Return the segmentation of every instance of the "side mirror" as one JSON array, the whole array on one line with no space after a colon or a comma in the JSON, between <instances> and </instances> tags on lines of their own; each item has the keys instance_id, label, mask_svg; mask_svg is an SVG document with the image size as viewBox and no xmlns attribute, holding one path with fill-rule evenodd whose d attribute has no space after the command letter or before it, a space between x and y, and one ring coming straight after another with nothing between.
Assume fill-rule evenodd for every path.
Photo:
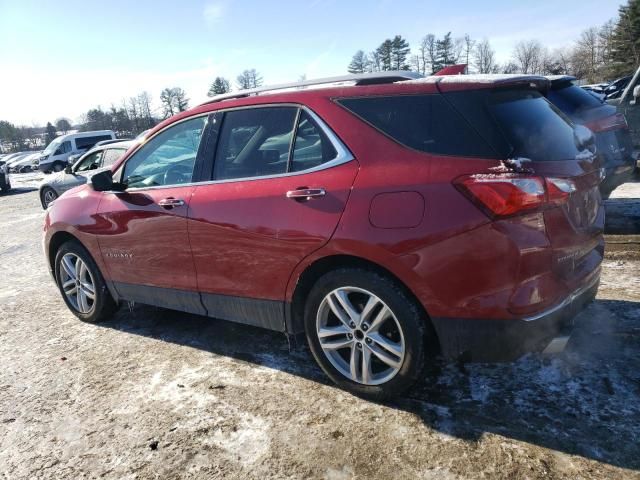
<instances>
[{"instance_id":1,"label":"side mirror","mask_svg":"<svg viewBox=\"0 0 640 480\"><path fill-rule=\"evenodd\" d=\"M113 174L111 170L105 170L107 171L100 172L92 176L90 180L90 184L94 190L99 192L106 191L123 191L127 188L122 183L114 182L113 179Z\"/></svg>"}]
</instances>

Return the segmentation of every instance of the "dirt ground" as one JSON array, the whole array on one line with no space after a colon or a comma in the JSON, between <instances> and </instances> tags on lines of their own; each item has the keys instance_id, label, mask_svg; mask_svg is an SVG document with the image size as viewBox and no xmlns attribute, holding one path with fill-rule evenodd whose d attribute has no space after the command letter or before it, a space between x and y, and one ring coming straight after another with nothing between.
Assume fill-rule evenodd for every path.
<instances>
[{"instance_id":1,"label":"dirt ground","mask_svg":"<svg viewBox=\"0 0 640 480\"><path fill-rule=\"evenodd\" d=\"M406 397L384 404L370 403L331 386L304 347L290 353L285 336L259 329L148 307L122 308L114 319L101 325L83 324L67 310L47 271L41 247L43 213L34 190L36 175L14 176L15 192L0 197L0 476L7 479L68 478L242 478L407 478L440 479L495 478L640 479L640 240L616 228L626 222L615 217L617 210L640 212L640 184L634 184L606 203L616 227L604 265L598 299L579 315L577 329L565 353L552 357L529 355L511 364L437 365Z\"/></svg>"}]
</instances>

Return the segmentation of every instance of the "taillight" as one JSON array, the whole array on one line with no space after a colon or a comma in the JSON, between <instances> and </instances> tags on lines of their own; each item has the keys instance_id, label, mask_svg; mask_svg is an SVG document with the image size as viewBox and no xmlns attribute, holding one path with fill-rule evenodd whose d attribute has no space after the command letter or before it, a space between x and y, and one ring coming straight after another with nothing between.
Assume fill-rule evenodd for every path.
<instances>
[{"instance_id":1,"label":"taillight","mask_svg":"<svg viewBox=\"0 0 640 480\"><path fill-rule=\"evenodd\" d=\"M554 205L566 202L571 194L576 188L574 182L568 179L552 178L545 178L534 176L507 176L485 175L470 175L457 178L454 183L461 191L493 217L514 215L540 209L549 205Z\"/></svg>"},{"instance_id":2,"label":"taillight","mask_svg":"<svg viewBox=\"0 0 640 480\"><path fill-rule=\"evenodd\" d=\"M604 118L585 123L585 126L594 132L604 132L616 129L624 128L628 128L628 125L626 119L623 114L619 113L608 116Z\"/></svg>"}]
</instances>

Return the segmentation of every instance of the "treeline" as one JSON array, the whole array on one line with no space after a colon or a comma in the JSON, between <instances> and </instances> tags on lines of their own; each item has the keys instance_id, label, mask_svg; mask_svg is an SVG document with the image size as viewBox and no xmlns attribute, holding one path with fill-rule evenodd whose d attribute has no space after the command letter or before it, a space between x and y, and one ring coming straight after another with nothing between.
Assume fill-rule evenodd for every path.
<instances>
[{"instance_id":1,"label":"treeline","mask_svg":"<svg viewBox=\"0 0 640 480\"><path fill-rule=\"evenodd\" d=\"M468 73L517 73L546 75L567 74L586 80L591 83L605 81L634 71L640 63L640 0L632 0L619 8L619 18L610 20L602 25L585 30L575 42L567 48L551 50L535 39L521 41L514 45L510 59L503 63L497 62L495 52L488 38L478 40L466 35L454 38L450 32L439 38L432 34L425 35L413 51L407 40L400 35L385 40L375 49L369 52L357 50L347 68L350 73L359 73L394 70L414 70L426 75L434 73L446 66L458 64L468 64Z\"/></svg>"}]
</instances>

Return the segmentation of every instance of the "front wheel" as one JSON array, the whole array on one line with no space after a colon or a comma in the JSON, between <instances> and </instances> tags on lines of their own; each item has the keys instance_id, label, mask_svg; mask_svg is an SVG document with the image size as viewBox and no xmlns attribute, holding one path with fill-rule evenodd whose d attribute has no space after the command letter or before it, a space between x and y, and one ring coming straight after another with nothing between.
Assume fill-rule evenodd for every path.
<instances>
[{"instance_id":1,"label":"front wheel","mask_svg":"<svg viewBox=\"0 0 640 480\"><path fill-rule=\"evenodd\" d=\"M113 314L117 306L107 288L104 280L96 264L85 248L75 241L70 241L63 244L57 252L55 260L55 278L64 300L70 310L79 318L84 321L94 323L107 319Z\"/></svg>"},{"instance_id":2,"label":"front wheel","mask_svg":"<svg viewBox=\"0 0 640 480\"><path fill-rule=\"evenodd\" d=\"M59 172L65 169L65 164L62 162L55 162L52 166L53 173L54 172Z\"/></svg>"},{"instance_id":3,"label":"front wheel","mask_svg":"<svg viewBox=\"0 0 640 480\"><path fill-rule=\"evenodd\" d=\"M338 385L358 395L376 399L380 399L398 395L410 387L420 375L424 367L425 345L425 315L408 293L392 279L374 272L360 269L340 269L328 273L319 279L310 292L305 309L305 327L307 339L314 358L329 377Z\"/></svg>"},{"instance_id":4,"label":"front wheel","mask_svg":"<svg viewBox=\"0 0 640 480\"><path fill-rule=\"evenodd\" d=\"M58 198L58 193L57 195L56 191L49 187L44 187L41 193L41 202L44 209L47 209L52 202L56 199Z\"/></svg>"}]
</instances>

